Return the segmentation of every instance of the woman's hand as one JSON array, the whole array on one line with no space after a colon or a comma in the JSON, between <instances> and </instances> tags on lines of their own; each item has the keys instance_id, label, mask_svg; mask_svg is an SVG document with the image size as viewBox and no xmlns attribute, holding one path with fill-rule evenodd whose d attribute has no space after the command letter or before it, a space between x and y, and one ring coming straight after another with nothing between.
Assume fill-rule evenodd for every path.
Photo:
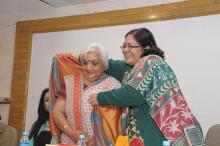
<instances>
[{"instance_id":1,"label":"woman's hand","mask_svg":"<svg viewBox=\"0 0 220 146\"><path fill-rule=\"evenodd\" d=\"M82 131L77 130L73 130L75 131L68 137L75 143L77 143L78 142L80 133L82 133Z\"/></svg>"},{"instance_id":2,"label":"woman's hand","mask_svg":"<svg viewBox=\"0 0 220 146\"><path fill-rule=\"evenodd\" d=\"M89 136L86 136L86 145L89 146L94 146L94 142L93 137Z\"/></svg>"},{"instance_id":3,"label":"woman's hand","mask_svg":"<svg viewBox=\"0 0 220 146\"><path fill-rule=\"evenodd\" d=\"M91 105L96 106L94 105L99 105L98 101L97 100L97 93L93 93L95 94L91 94L89 99L88 100Z\"/></svg>"},{"instance_id":4,"label":"woman's hand","mask_svg":"<svg viewBox=\"0 0 220 146\"><path fill-rule=\"evenodd\" d=\"M72 137L70 137L73 142L77 144L77 143L79 140L79 136L82 132L83 134L84 132L76 130L75 130L73 134L70 136ZM88 134L85 133L85 140L87 146L94 146L93 137L88 135Z\"/></svg>"}]
</instances>

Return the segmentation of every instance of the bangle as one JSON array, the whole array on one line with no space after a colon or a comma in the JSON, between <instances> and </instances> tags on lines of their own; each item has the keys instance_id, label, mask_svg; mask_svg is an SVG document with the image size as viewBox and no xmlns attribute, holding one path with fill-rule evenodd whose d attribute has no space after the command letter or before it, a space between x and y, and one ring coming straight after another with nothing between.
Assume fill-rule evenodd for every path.
<instances>
[{"instance_id":1,"label":"bangle","mask_svg":"<svg viewBox=\"0 0 220 146\"><path fill-rule=\"evenodd\" d=\"M66 124L63 125L63 130L64 130L68 127L70 127Z\"/></svg>"}]
</instances>

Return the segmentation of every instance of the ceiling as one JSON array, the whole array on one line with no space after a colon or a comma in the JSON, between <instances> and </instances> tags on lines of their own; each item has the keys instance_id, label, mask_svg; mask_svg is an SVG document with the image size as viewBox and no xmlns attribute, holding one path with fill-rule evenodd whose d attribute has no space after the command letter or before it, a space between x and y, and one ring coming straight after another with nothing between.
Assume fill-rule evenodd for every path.
<instances>
[{"instance_id":1,"label":"ceiling","mask_svg":"<svg viewBox=\"0 0 220 146\"><path fill-rule=\"evenodd\" d=\"M37 10L46 9L50 9L60 7L69 6L73 5L89 3L101 1L107 1L105 0L0 0L0 13L7 13L21 11L26 11L35 9Z\"/></svg>"},{"instance_id":2,"label":"ceiling","mask_svg":"<svg viewBox=\"0 0 220 146\"><path fill-rule=\"evenodd\" d=\"M61 7L77 5L78 4L86 4L96 2L111 1L110 3L114 1L112 0L0 0L0 13L16 13L22 11L44 10L52 9ZM182 1L184 0L115 0L115 2L121 2L133 5L133 4L135 5L137 3L141 3L144 5L152 5L168 3L173 2Z\"/></svg>"}]
</instances>

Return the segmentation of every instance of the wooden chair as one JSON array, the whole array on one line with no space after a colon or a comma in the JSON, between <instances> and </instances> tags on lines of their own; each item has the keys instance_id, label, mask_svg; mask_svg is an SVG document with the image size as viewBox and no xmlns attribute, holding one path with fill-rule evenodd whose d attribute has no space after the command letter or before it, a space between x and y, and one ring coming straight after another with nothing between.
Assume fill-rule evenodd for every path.
<instances>
[{"instance_id":1,"label":"wooden chair","mask_svg":"<svg viewBox=\"0 0 220 146\"><path fill-rule=\"evenodd\" d=\"M215 124L217 125L214 125L211 127L209 129L206 136L205 140L206 146L220 146L220 124Z\"/></svg>"}]
</instances>

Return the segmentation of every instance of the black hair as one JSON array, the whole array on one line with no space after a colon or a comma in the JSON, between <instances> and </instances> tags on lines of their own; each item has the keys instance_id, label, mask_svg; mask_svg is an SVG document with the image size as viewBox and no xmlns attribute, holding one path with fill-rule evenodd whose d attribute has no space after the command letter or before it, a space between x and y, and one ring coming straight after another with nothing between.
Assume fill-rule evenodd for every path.
<instances>
[{"instance_id":1,"label":"black hair","mask_svg":"<svg viewBox=\"0 0 220 146\"><path fill-rule=\"evenodd\" d=\"M144 51L141 57L143 57L149 55L157 55L163 58L165 57L164 54L164 52L159 48L158 48L155 40L153 35L148 29L144 28L137 28L139 29L134 29L128 32L125 36L125 39L128 35L132 35L139 45L143 48L144 48Z\"/></svg>"},{"instance_id":2,"label":"black hair","mask_svg":"<svg viewBox=\"0 0 220 146\"><path fill-rule=\"evenodd\" d=\"M38 133L41 127L49 118L49 113L45 108L44 101L44 97L45 99L46 93L50 92L49 91L49 88L46 88L42 91L39 104L38 109L38 118L34 123L32 126L29 136L29 139L33 137L33 145L36 146L38 145L36 145L36 141L38 134Z\"/></svg>"}]
</instances>

